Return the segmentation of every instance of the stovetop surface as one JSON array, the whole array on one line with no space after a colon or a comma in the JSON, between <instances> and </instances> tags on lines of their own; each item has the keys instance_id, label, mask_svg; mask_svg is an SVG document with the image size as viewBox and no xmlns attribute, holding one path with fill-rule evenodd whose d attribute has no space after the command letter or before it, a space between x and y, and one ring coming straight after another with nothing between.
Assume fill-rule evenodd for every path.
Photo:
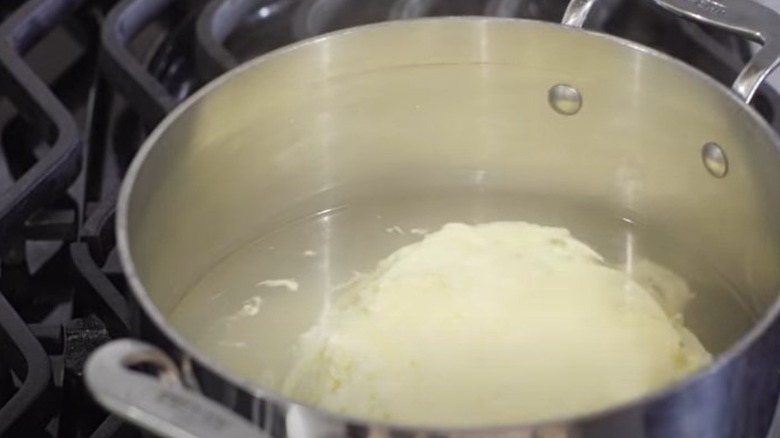
<instances>
[{"instance_id":1,"label":"stovetop surface","mask_svg":"<svg viewBox=\"0 0 780 438\"><path fill-rule=\"evenodd\" d=\"M86 394L82 381L83 364L91 351L111 338L133 335L129 317L130 297L114 252L114 205L120 180L145 136L176 104L211 79L249 59L298 40L345 27L392 19L452 15L487 15L559 21L567 2L563 0L140 0L3 0L0 4L0 437L137 437L141 432L104 413ZM701 69L726 85L732 81L750 53L750 46L734 37L673 18L635 0L603 0L587 26L660 49ZM780 107L780 97L769 87L763 88L754 104L775 128L780 126L774 112Z\"/></svg>"}]
</instances>

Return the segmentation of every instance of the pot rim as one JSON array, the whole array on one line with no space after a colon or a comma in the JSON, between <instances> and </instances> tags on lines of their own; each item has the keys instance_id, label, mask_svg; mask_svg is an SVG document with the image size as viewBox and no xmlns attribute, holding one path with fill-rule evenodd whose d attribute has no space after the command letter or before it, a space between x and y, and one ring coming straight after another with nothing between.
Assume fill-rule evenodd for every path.
<instances>
[{"instance_id":1,"label":"pot rim","mask_svg":"<svg viewBox=\"0 0 780 438\"><path fill-rule=\"evenodd\" d=\"M116 244L120 262L134 297L148 317L167 338L185 354L210 371L255 397L265 399L289 408L300 407L314 412L323 419L342 422L369 428L379 428L403 431L447 433L498 433L510 430L554 427L566 424L583 424L623 413L639 406L653 403L680 391L716 373L741 355L764 334L780 315L780 295L747 333L706 367L701 370L638 399L589 413L536 422L516 423L488 426L463 426L447 427L427 425L401 424L364 419L336 413L287 397L276 391L254 383L229 371L201 352L168 323L167 319L151 299L139 277L130 253L127 227L129 206L138 173L160 138L179 117L206 96L219 90L222 85L264 63L293 51L328 40L383 27L417 26L432 22L486 23L513 23L517 25L553 28L561 32L575 32L591 38L596 38L653 56L660 61L670 63L719 90L746 112L762 131L770 136L774 148L780 151L780 136L758 112L721 83L683 62L657 50L620 37L585 29L566 26L558 23L519 18L472 16L430 17L381 22L342 29L306 39L284 46L248 61L209 82L178 105L159 123L140 147L125 176L119 192L116 214Z\"/></svg>"}]
</instances>

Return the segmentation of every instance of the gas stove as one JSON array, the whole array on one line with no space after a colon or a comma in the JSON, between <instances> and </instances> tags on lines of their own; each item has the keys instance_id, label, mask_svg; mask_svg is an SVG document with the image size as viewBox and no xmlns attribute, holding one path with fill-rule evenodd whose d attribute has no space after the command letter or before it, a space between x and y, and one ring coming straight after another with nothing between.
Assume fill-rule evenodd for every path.
<instances>
[{"instance_id":1,"label":"gas stove","mask_svg":"<svg viewBox=\"0 0 780 438\"><path fill-rule=\"evenodd\" d=\"M120 180L145 136L171 109L206 82L249 59L298 40L342 28L378 21L442 15L486 15L559 21L567 3L562 0L112 0L3 0L0 4L0 266L0 437L137 437L141 432L104 413L89 397L82 382L83 365L90 352L109 339L133 335L132 302L114 252L114 205ZM750 56L752 46L732 36L680 20L635 0L603 0L586 26L655 47L696 67L728 85ZM762 88L753 103L774 128L780 129L780 95L770 86Z\"/></svg>"}]
</instances>

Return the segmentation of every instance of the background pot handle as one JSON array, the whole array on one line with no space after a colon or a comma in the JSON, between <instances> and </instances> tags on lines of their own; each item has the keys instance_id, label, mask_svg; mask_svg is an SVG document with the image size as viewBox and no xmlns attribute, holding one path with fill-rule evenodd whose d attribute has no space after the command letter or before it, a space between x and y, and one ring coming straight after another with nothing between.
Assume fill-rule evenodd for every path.
<instances>
[{"instance_id":1,"label":"background pot handle","mask_svg":"<svg viewBox=\"0 0 780 438\"><path fill-rule=\"evenodd\" d=\"M780 63L780 15L772 9L751 0L653 0L657 5L676 14L689 19L714 26L737 34L763 45L743 70L733 84L732 89L747 102L751 100L758 88L771 71L775 69Z\"/></svg>"},{"instance_id":2,"label":"background pot handle","mask_svg":"<svg viewBox=\"0 0 780 438\"><path fill-rule=\"evenodd\" d=\"M750 102L758 88L765 79L780 63L780 14L754 0L652 0L660 7L682 17L705 24L711 25L737 34L763 45L743 70L732 85L733 91L745 101ZM591 9L597 0L571 0L562 20L562 24L574 27L582 27Z\"/></svg>"},{"instance_id":3,"label":"background pot handle","mask_svg":"<svg viewBox=\"0 0 780 438\"><path fill-rule=\"evenodd\" d=\"M177 366L164 352L148 344L130 339L122 339L105 344L92 354L85 365L85 382L88 389L99 403L115 414L162 437L173 438L270 438L254 425L226 408L184 387L181 383ZM132 368L145 367L157 371L157 378Z\"/></svg>"},{"instance_id":4,"label":"background pot handle","mask_svg":"<svg viewBox=\"0 0 780 438\"><path fill-rule=\"evenodd\" d=\"M562 24L573 27L581 28L583 25L591 9L597 0L571 0L569 3L562 20Z\"/></svg>"}]
</instances>

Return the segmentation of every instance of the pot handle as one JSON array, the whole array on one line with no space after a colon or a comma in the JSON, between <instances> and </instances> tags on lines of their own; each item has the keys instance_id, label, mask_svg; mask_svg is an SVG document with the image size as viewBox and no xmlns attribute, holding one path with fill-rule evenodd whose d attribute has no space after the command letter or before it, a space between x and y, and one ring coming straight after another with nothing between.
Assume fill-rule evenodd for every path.
<instances>
[{"instance_id":1,"label":"pot handle","mask_svg":"<svg viewBox=\"0 0 780 438\"><path fill-rule=\"evenodd\" d=\"M732 85L732 90L748 104L764 80L780 63L780 13L753 0L652 0L656 5L679 16L704 24L711 25L736 34L763 45L742 71ZM581 27L596 0L571 0L561 22L567 26Z\"/></svg>"},{"instance_id":2,"label":"pot handle","mask_svg":"<svg viewBox=\"0 0 780 438\"><path fill-rule=\"evenodd\" d=\"M174 361L159 349L149 344L129 339L121 339L104 344L92 354L85 365L85 381L87 388L99 403L114 414L159 436L170 438L271 438L256 426L228 409L184 387L179 376L179 371ZM159 372L157 378L133 369L133 367L148 366Z\"/></svg>"},{"instance_id":3,"label":"pot handle","mask_svg":"<svg viewBox=\"0 0 780 438\"><path fill-rule=\"evenodd\" d=\"M571 0L569 3L562 19L562 24L568 26L580 28L582 27L591 9L597 0Z\"/></svg>"},{"instance_id":4,"label":"pot handle","mask_svg":"<svg viewBox=\"0 0 780 438\"><path fill-rule=\"evenodd\" d=\"M764 80L780 63L780 15L772 9L752 0L653 0L657 5L680 16L717 27L734 33L763 45L738 76L732 86L733 91L748 103Z\"/></svg>"}]
</instances>

